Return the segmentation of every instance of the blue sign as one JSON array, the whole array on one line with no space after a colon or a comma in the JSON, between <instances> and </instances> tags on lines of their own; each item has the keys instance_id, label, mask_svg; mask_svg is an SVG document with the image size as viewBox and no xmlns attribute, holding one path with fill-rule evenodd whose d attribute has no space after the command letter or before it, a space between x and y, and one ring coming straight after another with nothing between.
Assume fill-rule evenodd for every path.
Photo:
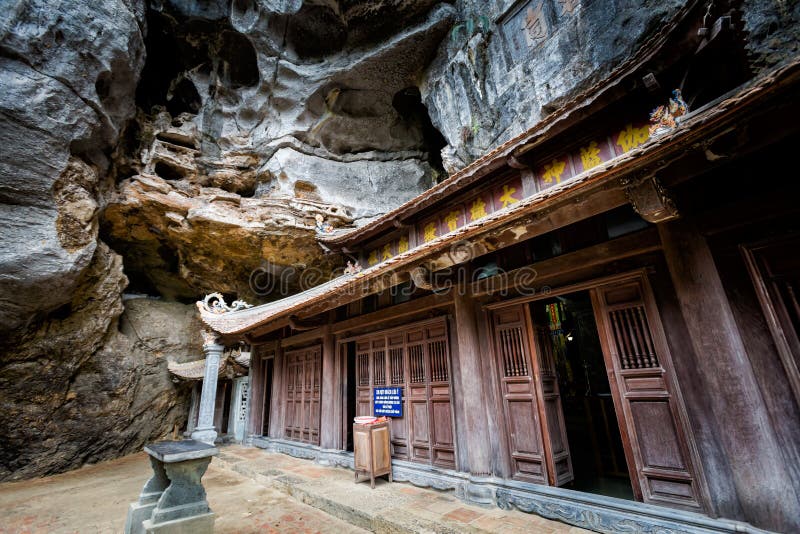
<instances>
[{"instance_id":1,"label":"blue sign","mask_svg":"<svg viewBox=\"0 0 800 534\"><path fill-rule=\"evenodd\" d=\"M379 416L402 417L402 388L374 388L373 393L374 416Z\"/></svg>"}]
</instances>

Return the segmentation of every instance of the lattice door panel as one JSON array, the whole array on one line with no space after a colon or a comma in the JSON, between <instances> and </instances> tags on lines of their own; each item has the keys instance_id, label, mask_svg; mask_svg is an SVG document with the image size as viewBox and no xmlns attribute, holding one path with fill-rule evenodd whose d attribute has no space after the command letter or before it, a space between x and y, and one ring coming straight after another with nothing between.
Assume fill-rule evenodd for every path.
<instances>
[{"instance_id":1,"label":"lattice door panel","mask_svg":"<svg viewBox=\"0 0 800 534\"><path fill-rule=\"evenodd\" d=\"M321 347L317 346L285 353L286 368L287 390L284 421L286 439L319 445L321 386Z\"/></svg>"},{"instance_id":2,"label":"lattice door panel","mask_svg":"<svg viewBox=\"0 0 800 534\"><path fill-rule=\"evenodd\" d=\"M702 509L702 493L699 486L699 463L694 453L686 414L682 404L662 327L647 280L643 276L632 280L602 286L592 291L594 309L609 375L612 393L623 437L627 462L635 495L645 502L664 504L692 509Z\"/></svg>"}]
</instances>

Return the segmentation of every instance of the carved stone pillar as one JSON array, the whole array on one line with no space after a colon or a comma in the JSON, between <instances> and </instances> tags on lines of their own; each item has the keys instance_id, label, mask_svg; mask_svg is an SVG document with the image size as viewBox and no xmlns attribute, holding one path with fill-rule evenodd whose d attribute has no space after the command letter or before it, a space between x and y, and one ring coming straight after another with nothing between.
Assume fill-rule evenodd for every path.
<instances>
[{"instance_id":1,"label":"carved stone pillar","mask_svg":"<svg viewBox=\"0 0 800 534\"><path fill-rule=\"evenodd\" d=\"M192 439L213 445L217 436L214 426L214 416L216 401L217 382L220 360L224 350L224 346L217 343L216 335L210 332L203 332L204 343L203 348L206 359L204 377L200 402L199 414L197 427L192 433Z\"/></svg>"}]
</instances>

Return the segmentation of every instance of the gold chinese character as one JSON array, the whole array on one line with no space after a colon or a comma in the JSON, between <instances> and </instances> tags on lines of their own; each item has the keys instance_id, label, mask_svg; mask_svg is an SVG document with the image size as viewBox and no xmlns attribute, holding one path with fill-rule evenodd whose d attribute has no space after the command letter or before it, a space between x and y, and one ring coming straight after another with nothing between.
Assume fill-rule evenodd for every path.
<instances>
[{"instance_id":1,"label":"gold chinese character","mask_svg":"<svg viewBox=\"0 0 800 534\"><path fill-rule=\"evenodd\" d=\"M407 236L402 236L399 241L398 248L398 253L402 253L408 251L409 249L409 242Z\"/></svg>"},{"instance_id":2,"label":"gold chinese character","mask_svg":"<svg viewBox=\"0 0 800 534\"><path fill-rule=\"evenodd\" d=\"M584 171L594 167L602 163L600 156L600 149L599 149L596 141L592 141L588 146L580 149L580 155L582 162Z\"/></svg>"},{"instance_id":3,"label":"gold chinese character","mask_svg":"<svg viewBox=\"0 0 800 534\"><path fill-rule=\"evenodd\" d=\"M436 238L436 226L434 222L429 222L431 223L426 224L424 228L424 242L429 242Z\"/></svg>"},{"instance_id":4,"label":"gold chinese character","mask_svg":"<svg viewBox=\"0 0 800 534\"><path fill-rule=\"evenodd\" d=\"M526 41L528 46L533 46L537 41L546 37L547 33L547 28L542 11L542 7L543 3L540 3L535 10L531 7L528 8L526 16L523 22L523 30L525 34Z\"/></svg>"},{"instance_id":5,"label":"gold chinese character","mask_svg":"<svg viewBox=\"0 0 800 534\"><path fill-rule=\"evenodd\" d=\"M449 231L454 231L458 226L458 219L459 213L456 211L452 211L445 217L445 221L448 226Z\"/></svg>"},{"instance_id":6,"label":"gold chinese character","mask_svg":"<svg viewBox=\"0 0 800 534\"><path fill-rule=\"evenodd\" d=\"M471 220L474 221L486 216L487 214L485 207L485 202L479 196L471 205L470 212Z\"/></svg>"},{"instance_id":7,"label":"gold chinese character","mask_svg":"<svg viewBox=\"0 0 800 534\"><path fill-rule=\"evenodd\" d=\"M544 165L544 172L542 176L544 182L549 183L560 183L561 177L564 171L566 166L565 162L554 159L552 162Z\"/></svg>"},{"instance_id":8,"label":"gold chinese character","mask_svg":"<svg viewBox=\"0 0 800 534\"><path fill-rule=\"evenodd\" d=\"M618 135L616 143L626 152L642 144L648 140L649 136L649 128L646 126L639 128L634 128L632 124L629 123Z\"/></svg>"},{"instance_id":9,"label":"gold chinese character","mask_svg":"<svg viewBox=\"0 0 800 534\"><path fill-rule=\"evenodd\" d=\"M367 261L370 266L372 266L378 263L377 250L373 250L370 254Z\"/></svg>"},{"instance_id":10,"label":"gold chinese character","mask_svg":"<svg viewBox=\"0 0 800 534\"><path fill-rule=\"evenodd\" d=\"M518 202L518 199L514 198L512 195L516 192L516 188L507 186L509 185L503 185L503 194L499 199L503 206L502 207L504 208L514 203Z\"/></svg>"},{"instance_id":11,"label":"gold chinese character","mask_svg":"<svg viewBox=\"0 0 800 534\"><path fill-rule=\"evenodd\" d=\"M386 260L392 257L391 248L391 247L390 243L388 243L383 246L382 253L382 260Z\"/></svg>"}]
</instances>

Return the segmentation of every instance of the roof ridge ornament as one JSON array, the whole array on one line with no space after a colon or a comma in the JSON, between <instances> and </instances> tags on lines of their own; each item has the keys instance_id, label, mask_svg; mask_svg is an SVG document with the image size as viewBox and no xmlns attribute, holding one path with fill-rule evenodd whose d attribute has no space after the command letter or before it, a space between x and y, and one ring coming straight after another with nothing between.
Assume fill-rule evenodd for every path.
<instances>
[{"instance_id":1,"label":"roof ridge ornament","mask_svg":"<svg viewBox=\"0 0 800 534\"><path fill-rule=\"evenodd\" d=\"M202 301L198 301L197 304L198 308L202 311L215 314L220 314L237 311L253 307L243 300L234 300L230 306L228 306L222 294L217 292L209 294Z\"/></svg>"}]
</instances>

